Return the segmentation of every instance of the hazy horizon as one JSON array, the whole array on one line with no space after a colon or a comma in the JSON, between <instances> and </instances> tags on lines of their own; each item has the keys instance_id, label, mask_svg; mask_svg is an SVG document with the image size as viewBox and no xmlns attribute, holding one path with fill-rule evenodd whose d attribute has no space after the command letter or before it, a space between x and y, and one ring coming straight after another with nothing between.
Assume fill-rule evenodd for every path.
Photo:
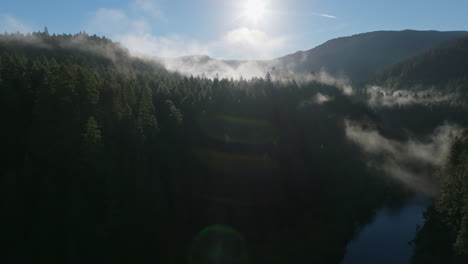
<instances>
[{"instance_id":1,"label":"hazy horizon","mask_svg":"<svg viewBox=\"0 0 468 264\"><path fill-rule=\"evenodd\" d=\"M44 1L32 3L23 0L4 3L0 12L0 32L20 32L24 33L42 30L46 25L50 33L74 33L82 31L106 37L121 43L131 51L133 55L155 56L167 58L197 55L206 55L216 59L231 60L269 60L299 51L309 50L331 39L373 31L406 29L450 31L467 30L468 26L463 23L464 10L468 9L468 3L434 1L430 3L418 1L408 3L404 1L394 1L390 3L383 1L314 1L296 0L292 1L268 0L216 1L210 0L192 1L142 0L96 1L81 1L80 4L67 1ZM434 18L433 13L439 14ZM432 23L427 23L428 18Z\"/></svg>"}]
</instances>

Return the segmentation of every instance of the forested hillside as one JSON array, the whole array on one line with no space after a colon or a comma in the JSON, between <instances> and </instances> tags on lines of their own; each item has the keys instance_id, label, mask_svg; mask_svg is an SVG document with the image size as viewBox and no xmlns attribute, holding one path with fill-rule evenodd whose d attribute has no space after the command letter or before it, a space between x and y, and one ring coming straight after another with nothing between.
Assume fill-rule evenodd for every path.
<instances>
[{"instance_id":1,"label":"forested hillside","mask_svg":"<svg viewBox=\"0 0 468 264\"><path fill-rule=\"evenodd\" d=\"M169 73L160 66L129 57L124 49L107 39L84 34L70 35L50 35L45 32L26 35L6 34L0 36L0 113L3 124L0 135L3 156L0 163L2 212L5 223L0 226L8 263L204 263L220 258L230 259L234 263L299 263L306 259L313 263L338 263L344 254L345 246L359 227L370 221L375 209L387 201L397 202L409 192L397 182L369 168L360 149L346 139L344 119L377 123L379 118L363 104L355 102L338 88L314 82L276 81L269 76L247 80L210 79ZM222 251L213 239L225 241Z\"/></svg>"},{"instance_id":2,"label":"forested hillside","mask_svg":"<svg viewBox=\"0 0 468 264\"><path fill-rule=\"evenodd\" d=\"M453 42L447 43L439 47L430 50L420 55L401 62L380 73L376 78L378 83L392 89L426 89L435 87L446 92L458 92L466 94L468 85L468 37L463 37Z\"/></svg>"},{"instance_id":3,"label":"forested hillside","mask_svg":"<svg viewBox=\"0 0 468 264\"><path fill-rule=\"evenodd\" d=\"M425 216L426 221L413 242L415 249L415 254L413 258L413 263L468 263L468 169L468 135L466 132L453 142L450 156L444 168L440 173L443 180L441 193L432 206L426 211Z\"/></svg>"},{"instance_id":4,"label":"forested hillside","mask_svg":"<svg viewBox=\"0 0 468 264\"><path fill-rule=\"evenodd\" d=\"M317 47L307 51L299 52L279 58L277 68L288 68L296 73L300 73L317 72L323 69L333 75L338 75L342 74L353 80L357 81L371 77L374 73L402 60L418 55L443 43L452 41L456 39L467 35L467 32L460 31L446 32L405 30L403 31L380 31L363 33L347 37L343 37L331 40Z\"/></svg>"},{"instance_id":5,"label":"forested hillside","mask_svg":"<svg viewBox=\"0 0 468 264\"><path fill-rule=\"evenodd\" d=\"M468 125L466 108L467 104L468 80L468 37L463 37L453 42L445 44L414 57L403 61L383 71L374 77L371 83L379 86L367 87L369 100L373 106L383 108L378 112L384 123L392 124L398 127L406 127L413 131L428 131L438 124L448 121L466 126ZM425 224L421 227L412 243L414 250L413 263L468 263L468 194L467 161L468 140L466 130L453 141L450 153L437 173L441 188L440 192L425 213Z\"/></svg>"},{"instance_id":6,"label":"forested hillside","mask_svg":"<svg viewBox=\"0 0 468 264\"><path fill-rule=\"evenodd\" d=\"M448 122L457 123L464 126L468 125L466 114L468 107L467 95L468 89L468 37L463 37L452 42L439 46L420 55L405 60L390 67L371 78L361 88L367 92L367 100L374 107L379 108L381 119L385 122L389 122L398 127L410 127L414 131L429 131L442 122Z\"/></svg>"}]
</instances>

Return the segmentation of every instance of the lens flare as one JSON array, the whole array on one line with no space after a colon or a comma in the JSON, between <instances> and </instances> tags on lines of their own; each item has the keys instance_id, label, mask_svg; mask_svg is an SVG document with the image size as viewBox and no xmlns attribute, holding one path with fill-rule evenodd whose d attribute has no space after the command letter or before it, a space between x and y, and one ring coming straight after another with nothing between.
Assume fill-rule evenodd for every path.
<instances>
[{"instance_id":1,"label":"lens flare","mask_svg":"<svg viewBox=\"0 0 468 264\"><path fill-rule=\"evenodd\" d=\"M246 243L242 236L235 230L229 226L221 225L213 225L205 228L197 234L192 243L189 254L189 264L216 263L221 263L244 264L248 263L248 257Z\"/></svg>"}]
</instances>

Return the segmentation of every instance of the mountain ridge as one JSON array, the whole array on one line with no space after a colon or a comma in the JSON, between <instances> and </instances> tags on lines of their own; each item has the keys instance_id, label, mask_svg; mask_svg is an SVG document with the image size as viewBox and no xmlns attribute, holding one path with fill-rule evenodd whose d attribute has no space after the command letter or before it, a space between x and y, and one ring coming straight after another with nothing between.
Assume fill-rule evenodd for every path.
<instances>
[{"instance_id":1,"label":"mountain ridge","mask_svg":"<svg viewBox=\"0 0 468 264\"><path fill-rule=\"evenodd\" d=\"M348 77L352 80L360 80L365 79L377 72L400 61L420 54L430 49L464 36L468 34L468 31L438 31L432 30L426 31L408 30L396 31L385 30L361 33L332 39L306 51L301 50L284 56L269 60L225 60L212 58L206 55L187 56L175 58L168 58L162 59L164 64L171 70L179 70L186 73L195 75L204 73L209 76L217 75L213 71L218 70L221 75L226 71L230 73L237 72L245 77L249 77L249 73L262 74L274 71L286 72L296 74L304 74L324 70L333 75L343 75ZM241 68L246 64L250 66L245 70ZM195 67L199 71L193 71Z\"/></svg>"}]
</instances>

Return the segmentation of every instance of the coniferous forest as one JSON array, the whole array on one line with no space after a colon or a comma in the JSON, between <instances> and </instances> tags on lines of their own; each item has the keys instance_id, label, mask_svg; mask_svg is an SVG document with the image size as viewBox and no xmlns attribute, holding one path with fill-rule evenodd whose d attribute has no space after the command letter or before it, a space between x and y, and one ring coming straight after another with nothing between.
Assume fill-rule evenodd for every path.
<instances>
[{"instance_id":1,"label":"coniferous forest","mask_svg":"<svg viewBox=\"0 0 468 264\"><path fill-rule=\"evenodd\" d=\"M342 87L304 78L282 80L274 71L252 79L191 76L169 71L155 61L130 56L126 49L106 38L88 34L60 35L39 32L25 35L17 33L0 35L0 145L2 150L0 177L2 222L0 229L6 263L339 263L345 254L347 245L365 225L371 222L376 211L383 206L398 207L408 198L416 195L416 190L369 164L368 151L349 139L349 123L365 123L364 130L372 129L390 140L404 142L416 137L420 142L443 121L456 122L462 126L467 124L464 94L436 105L424 104L386 108L374 107L366 102L373 96L364 87L356 86L352 95L345 94ZM426 221L414 238L414 263L466 263L468 254L468 228L467 151L466 132L453 141L448 159L437 169L432 164L408 165L412 171L438 171L432 180L443 189L425 213ZM396 66L375 78L384 83L397 83ZM467 75L466 70L456 77L461 88ZM389 91L380 91L377 97L383 100ZM398 97L419 95L414 90Z\"/></svg>"}]
</instances>

